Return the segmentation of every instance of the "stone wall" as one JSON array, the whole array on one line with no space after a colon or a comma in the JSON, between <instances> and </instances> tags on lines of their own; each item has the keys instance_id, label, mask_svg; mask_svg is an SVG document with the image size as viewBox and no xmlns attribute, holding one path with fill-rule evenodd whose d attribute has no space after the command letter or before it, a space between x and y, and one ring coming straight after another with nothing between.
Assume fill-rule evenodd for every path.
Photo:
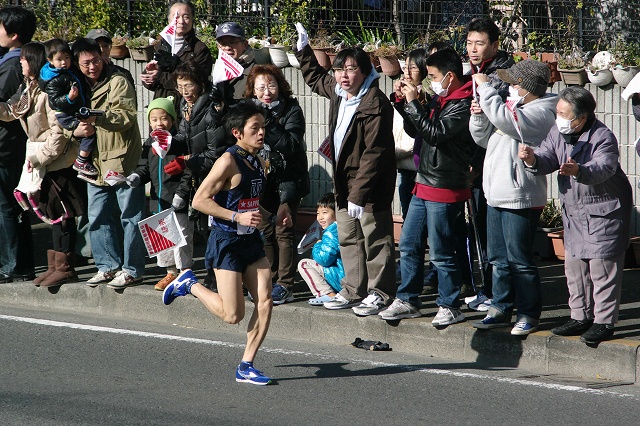
<instances>
[{"instance_id":1,"label":"stone wall","mask_svg":"<svg viewBox=\"0 0 640 426\"><path fill-rule=\"evenodd\" d=\"M597 115L617 136L620 146L620 162L630 181L634 192L635 207L633 212L632 235L640 235L640 201L637 197L637 188L639 173L634 145L635 141L640 135L640 125L633 117L631 106L620 97L621 89L619 85L611 85L601 88L588 84L584 86L593 93L597 102ZM327 135L328 129L327 121L328 109L328 101L312 93L303 81L300 71L287 66L283 71L304 111L306 119L306 143L309 162L311 183L311 192L303 201L303 206L313 207L320 196L332 189L330 165L317 153L318 147ZM152 94L141 85L137 84L139 112L139 124L144 139L148 136L148 124L144 110L152 98ZM145 64L128 59L114 61L119 65L129 69L137 80ZM548 177L548 198L558 198L556 177L555 173ZM382 75L380 86L385 93L392 93L392 79ZM566 86L560 82L553 85L549 92L558 93ZM399 202L396 194L393 207L394 214L400 214Z\"/></svg>"}]
</instances>

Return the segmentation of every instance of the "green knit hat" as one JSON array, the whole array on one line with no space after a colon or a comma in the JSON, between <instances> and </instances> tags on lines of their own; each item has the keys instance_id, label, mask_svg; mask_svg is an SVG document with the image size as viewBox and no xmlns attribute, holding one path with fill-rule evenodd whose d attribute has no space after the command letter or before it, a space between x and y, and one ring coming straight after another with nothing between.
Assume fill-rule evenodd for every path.
<instances>
[{"instance_id":1,"label":"green knit hat","mask_svg":"<svg viewBox=\"0 0 640 426\"><path fill-rule=\"evenodd\" d=\"M174 122L177 121L177 115L174 106L173 99L174 101L173 95L165 98L158 98L149 103L147 107L147 119L151 111L155 109L161 109L167 112L172 118Z\"/></svg>"}]
</instances>

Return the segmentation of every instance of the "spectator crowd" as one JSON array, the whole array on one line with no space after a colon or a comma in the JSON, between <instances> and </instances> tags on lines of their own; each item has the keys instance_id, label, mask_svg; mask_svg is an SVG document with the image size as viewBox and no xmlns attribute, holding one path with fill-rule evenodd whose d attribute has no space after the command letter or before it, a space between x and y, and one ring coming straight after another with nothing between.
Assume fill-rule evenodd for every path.
<instances>
[{"instance_id":1,"label":"spectator crowd","mask_svg":"<svg viewBox=\"0 0 640 426\"><path fill-rule=\"evenodd\" d=\"M144 282L145 248L137 223L151 215L171 209L187 244L158 255L157 262L167 273L154 285L167 305L179 296L194 294L210 312L227 322L238 323L244 315L243 284L256 308L249 323L247 347L236 373L236 381L267 385L271 380L253 367L253 359L268 329L272 306L293 301L294 278L299 272L313 296L308 304L334 310L351 309L356 316L378 316L388 321L421 317L422 294L436 290L438 310L431 323L439 329L466 320L462 307L487 313L473 328L511 327L511 335L525 336L538 329L542 306L542 291L533 245L538 220L547 200L547 175L557 170L566 255L565 265L571 320L552 329L554 335L579 335L584 343L597 343L612 337L618 317L625 252L628 246L633 202L631 186L621 166L617 137L595 116L596 101L588 90L574 85L555 95L547 92L550 76L548 66L535 60L515 61L499 47L500 30L489 18L477 18L468 23L466 47L472 69L465 73L460 55L444 42L411 51L389 95L379 88L379 75L366 52L356 46L340 50L329 70L320 66L309 45L306 30L297 23L298 40L294 49L304 81L315 94L328 99L328 137L334 191L317 200L318 235L309 259L298 259L294 229L302 199L311 192L305 141L305 113L279 67L257 63L242 26L234 22L221 23L216 29L217 47L244 68L238 76L226 81L212 83L213 56L194 31L194 7L189 0L173 0L167 11L167 22L175 27L175 40L157 42L155 56L137 77L110 61L111 34L95 28L69 46L64 40L31 41L37 25L33 12L18 6L0 8L0 179L0 282L31 281L37 286L52 287L79 280L74 267L77 242L86 231L97 271L85 284L120 289ZM47 270L35 277L29 209L51 226L52 248L47 251ZM194 238L208 241L202 283L192 270ZM396 263L391 202L398 189L403 221ZM154 95L149 105L137 106L136 79ZM143 106L150 126L143 142L136 114ZM640 96L633 94L634 111L640 121ZM107 178L111 173L124 177L115 184ZM476 261L481 279L478 283L472 272ZM144 185L150 184L148 203Z\"/></svg>"}]
</instances>

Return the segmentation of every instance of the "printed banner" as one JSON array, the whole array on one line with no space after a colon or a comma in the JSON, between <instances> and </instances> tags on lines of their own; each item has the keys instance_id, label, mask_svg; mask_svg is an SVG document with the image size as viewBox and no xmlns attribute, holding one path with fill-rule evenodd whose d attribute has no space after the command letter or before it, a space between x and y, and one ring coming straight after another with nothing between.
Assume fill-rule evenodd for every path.
<instances>
[{"instance_id":1,"label":"printed banner","mask_svg":"<svg viewBox=\"0 0 640 426\"><path fill-rule=\"evenodd\" d=\"M107 170L107 172L105 176L104 175L104 180L111 186L126 182L126 177L125 175L115 171L111 170Z\"/></svg>"},{"instance_id":2,"label":"printed banner","mask_svg":"<svg viewBox=\"0 0 640 426\"><path fill-rule=\"evenodd\" d=\"M177 10L171 23L160 32L161 37L172 47L172 54L176 54L178 52L174 52L175 46L176 31L178 18L178 13Z\"/></svg>"},{"instance_id":3,"label":"printed banner","mask_svg":"<svg viewBox=\"0 0 640 426\"><path fill-rule=\"evenodd\" d=\"M308 229L299 243L297 247L298 254L302 254L306 251L313 247L314 244L321 238L322 230L320 224L316 221L315 221Z\"/></svg>"},{"instance_id":4,"label":"printed banner","mask_svg":"<svg viewBox=\"0 0 640 426\"><path fill-rule=\"evenodd\" d=\"M214 65L212 76L213 85L223 81L228 81L243 74L244 68L239 63L228 54L222 51L219 51L219 56Z\"/></svg>"},{"instance_id":5,"label":"printed banner","mask_svg":"<svg viewBox=\"0 0 640 426\"><path fill-rule=\"evenodd\" d=\"M164 159L170 148L172 140L172 136L169 131L165 130L158 129L151 132L150 135L153 139L152 146L155 151L160 158Z\"/></svg>"},{"instance_id":6,"label":"printed banner","mask_svg":"<svg viewBox=\"0 0 640 426\"><path fill-rule=\"evenodd\" d=\"M141 221L138 224L145 246L150 257L154 257L163 252L187 245L186 240L180 229L174 210L170 208Z\"/></svg>"}]
</instances>

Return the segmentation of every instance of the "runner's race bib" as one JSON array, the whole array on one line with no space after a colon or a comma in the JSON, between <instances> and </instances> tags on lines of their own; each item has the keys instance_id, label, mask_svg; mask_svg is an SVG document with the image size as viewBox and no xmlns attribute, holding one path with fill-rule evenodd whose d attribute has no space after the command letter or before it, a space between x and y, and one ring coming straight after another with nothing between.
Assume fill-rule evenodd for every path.
<instances>
[{"instance_id":1,"label":"runner's race bib","mask_svg":"<svg viewBox=\"0 0 640 426\"><path fill-rule=\"evenodd\" d=\"M256 198L241 199L238 204L238 213L242 213L247 212L256 211L259 209L259 205L260 197ZM237 234L240 235L250 234L255 231L255 227L250 227L242 225L239 223L237 223Z\"/></svg>"}]
</instances>

